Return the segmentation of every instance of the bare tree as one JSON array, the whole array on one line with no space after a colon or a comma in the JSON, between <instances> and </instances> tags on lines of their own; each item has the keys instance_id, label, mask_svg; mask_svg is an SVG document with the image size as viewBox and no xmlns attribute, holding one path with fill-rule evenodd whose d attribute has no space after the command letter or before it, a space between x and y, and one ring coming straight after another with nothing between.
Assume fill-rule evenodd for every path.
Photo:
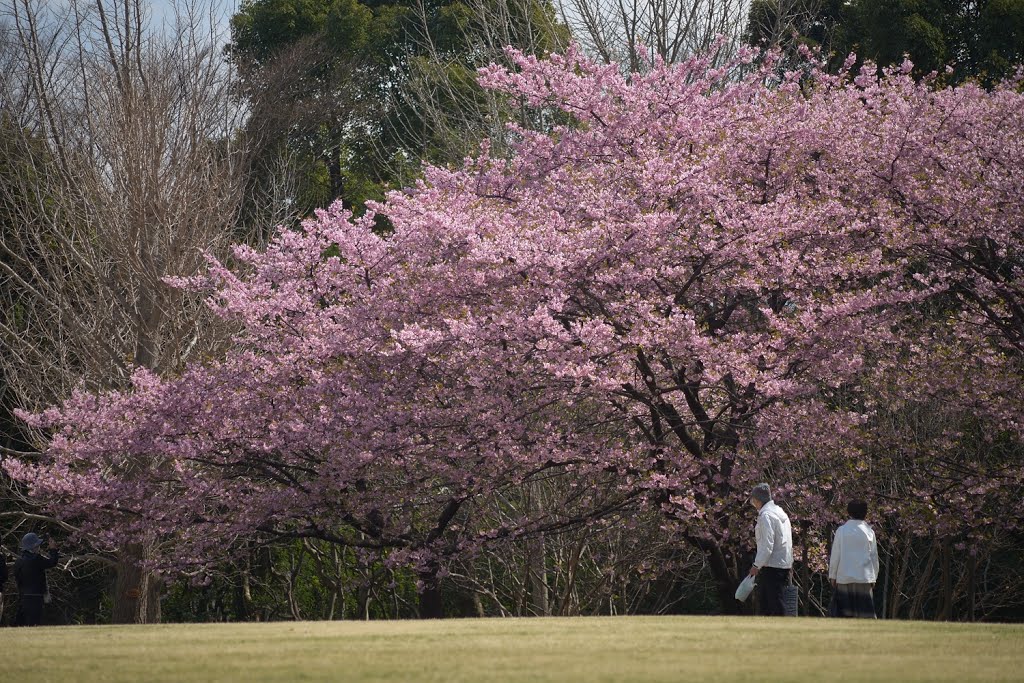
<instances>
[{"instance_id":1,"label":"bare tree","mask_svg":"<svg viewBox=\"0 0 1024 683\"><path fill-rule=\"evenodd\" d=\"M249 159L245 140L239 133L246 114L233 95L234 75L221 56L219 8L211 3L172 3L162 23L155 22L144 0L78 0L49 4L42 0L6 0L0 19L3 32L2 60L22 66L0 74L3 113L0 147L0 328L4 346L0 370L21 404L32 411L59 401L80 385L92 391L125 388L138 367L162 374L177 372L185 362L210 352L218 341L215 325L199 302L167 284L166 277L195 274L203 265L203 251L218 252L234 239ZM159 620L158 583L138 565L151 549L134 546L114 549L117 572L112 616L115 622L147 622ZM42 435L35 435L39 448L46 443Z\"/></svg>"},{"instance_id":2,"label":"bare tree","mask_svg":"<svg viewBox=\"0 0 1024 683\"><path fill-rule=\"evenodd\" d=\"M755 0L751 4L748 21L744 34L744 41L765 48L781 48L790 60L801 60L794 50L806 36L815 35L819 38L827 37L822 10L825 0ZM829 46L824 44L826 55Z\"/></svg>"},{"instance_id":3,"label":"bare tree","mask_svg":"<svg viewBox=\"0 0 1024 683\"><path fill-rule=\"evenodd\" d=\"M490 139L494 152L501 152L506 122L535 115L529 109L480 87L477 83L477 69L492 63L508 63L505 47L512 46L530 54L543 55L564 50L569 45L570 35L550 4L544 0L468 0L460 5L463 12L458 21L439 29L434 5L418 0L413 7L415 18L400 57L399 77L389 84L384 94L384 108L388 115L374 124L378 127L376 153L393 177L405 183L418 175L423 161L439 164L460 163L466 156L478 153L481 140Z\"/></svg>"},{"instance_id":4,"label":"bare tree","mask_svg":"<svg viewBox=\"0 0 1024 683\"><path fill-rule=\"evenodd\" d=\"M456 162L476 152L481 139L490 139L494 153L504 153L505 123L512 119L536 128L546 122L529 120L545 114L475 86L476 68L491 63L507 63L506 46L515 46L530 54L542 55L563 50L573 41L593 57L608 63L618 63L631 72L640 71L655 55L671 63L718 46L721 59L727 57L743 40L750 0L555 0L552 4L542 0L468 0L464 5L467 13L458 24L457 36L437 36L430 5L421 1L415 5L418 20L404 59L403 77L389 88L387 110L396 114L386 120L381 139L398 138L406 142L405 154L391 155L392 172L402 179L417 175L422 159L440 163ZM792 3L817 0L781 0Z\"/></svg>"},{"instance_id":5,"label":"bare tree","mask_svg":"<svg viewBox=\"0 0 1024 683\"><path fill-rule=\"evenodd\" d=\"M482 525L511 524L525 514L537 515L540 526L553 527L549 533L535 531L491 547L478 556L459 561L452 567L451 582L472 595L478 615L524 616L670 613L691 593L707 593L710 582L703 556L665 529L662 512L645 507L640 500L623 501L611 477L565 477L558 475L512 488L484 504L477 518ZM614 512L584 521L585 514L573 522L573 499L584 491L601 499L600 506L611 502ZM557 521L566 522L566 526L551 523Z\"/></svg>"},{"instance_id":6,"label":"bare tree","mask_svg":"<svg viewBox=\"0 0 1024 683\"><path fill-rule=\"evenodd\" d=\"M654 55L672 63L710 49L720 37L725 41L722 52L726 54L739 44L746 21L749 2L745 0L557 0L560 13L565 24L571 29L574 39L589 53L607 63L619 63L632 72L640 71Z\"/></svg>"}]
</instances>

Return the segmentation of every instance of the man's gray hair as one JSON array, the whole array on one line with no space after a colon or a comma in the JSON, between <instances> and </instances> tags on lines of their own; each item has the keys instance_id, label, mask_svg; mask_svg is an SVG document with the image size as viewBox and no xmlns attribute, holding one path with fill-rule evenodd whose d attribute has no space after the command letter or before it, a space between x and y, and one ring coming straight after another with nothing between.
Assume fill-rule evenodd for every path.
<instances>
[{"instance_id":1,"label":"man's gray hair","mask_svg":"<svg viewBox=\"0 0 1024 683\"><path fill-rule=\"evenodd\" d=\"M759 483L751 490L751 497L757 500L763 504L772 500L769 484L765 483Z\"/></svg>"}]
</instances>

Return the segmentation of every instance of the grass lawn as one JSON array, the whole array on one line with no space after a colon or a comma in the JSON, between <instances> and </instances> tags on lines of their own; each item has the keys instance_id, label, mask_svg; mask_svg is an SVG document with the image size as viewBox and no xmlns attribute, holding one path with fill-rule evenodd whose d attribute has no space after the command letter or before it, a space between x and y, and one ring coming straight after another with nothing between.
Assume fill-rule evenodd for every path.
<instances>
[{"instance_id":1,"label":"grass lawn","mask_svg":"<svg viewBox=\"0 0 1024 683\"><path fill-rule=\"evenodd\" d=\"M298 623L14 628L0 629L0 647L5 653L0 679L20 683L51 681L86 683L97 681L370 681L805 681L839 680L904 681L1024 681L1024 625L988 625L706 617L621 617L615 618L485 619L420 622L302 622Z\"/></svg>"}]
</instances>

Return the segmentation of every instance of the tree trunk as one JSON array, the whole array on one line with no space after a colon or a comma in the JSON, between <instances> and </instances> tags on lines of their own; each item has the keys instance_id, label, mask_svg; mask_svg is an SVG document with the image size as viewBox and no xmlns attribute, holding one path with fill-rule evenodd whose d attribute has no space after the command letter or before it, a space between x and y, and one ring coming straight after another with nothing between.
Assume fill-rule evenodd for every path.
<instances>
[{"instance_id":1,"label":"tree trunk","mask_svg":"<svg viewBox=\"0 0 1024 683\"><path fill-rule=\"evenodd\" d=\"M566 572L565 590L564 595L560 600L559 614L562 616L568 616L579 613L579 600L576 591L576 579L579 562L586 544L586 539L585 537L575 544L571 552Z\"/></svg>"},{"instance_id":2,"label":"tree trunk","mask_svg":"<svg viewBox=\"0 0 1024 683\"><path fill-rule=\"evenodd\" d=\"M145 545L133 542L121 548L117 557L115 585L112 600L112 622L116 624L145 623L159 623L161 615L160 604L161 583L140 565L148 556ZM152 370L156 368L155 336L162 314L155 302L154 291L142 286L137 303L139 324L136 334L133 362L135 366ZM139 256L144 263L149 263L157 256L144 249L149 245L142 245L144 250ZM129 463L124 473L129 475L138 463Z\"/></svg>"},{"instance_id":3,"label":"tree trunk","mask_svg":"<svg viewBox=\"0 0 1024 683\"><path fill-rule=\"evenodd\" d=\"M547 582L546 561L546 548L544 536L541 534L527 542L528 546L530 593L530 604L532 613L541 616L550 616L549 597L549 590Z\"/></svg>"},{"instance_id":4,"label":"tree trunk","mask_svg":"<svg viewBox=\"0 0 1024 683\"><path fill-rule=\"evenodd\" d=\"M894 619L899 618L899 611L902 605L903 599L903 588L908 570L912 548L911 540L906 538L898 572L893 572L890 565L890 574L895 575L892 582L891 593L892 597L890 605L889 618Z\"/></svg>"},{"instance_id":5,"label":"tree trunk","mask_svg":"<svg viewBox=\"0 0 1024 683\"><path fill-rule=\"evenodd\" d=\"M240 621L249 621L251 617L251 609L252 601L250 571L250 556L247 554L238 569L238 584L235 597L235 612L236 618Z\"/></svg>"},{"instance_id":6,"label":"tree trunk","mask_svg":"<svg viewBox=\"0 0 1024 683\"><path fill-rule=\"evenodd\" d=\"M473 591L472 595L472 599L475 613L477 617L482 618L486 616L486 612L483 603L480 593L477 591Z\"/></svg>"},{"instance_id":7,"label":"tree trunk","mask_svg":"<svg viewBox=\"0 0 1024 683\"><path fill-rule=\"evenodd\" d=\"M146 577L147 590L146 613L146 623L155 624L161 622L162 616L161 598L163 587L162 583L155 577L147 572Z\"/></svg>"},{"instance_id":8,"label":"tree trunk","mask_svg":"<svg viewBox=\"0 0 1024 683\"><path fill-rule=\"evenodd\" d=\"M359 616L358 618L365 621L369 621L369 607L370 591L368 583L360 585L357 592L357 608Z\"/></svg>"},{"instance_id":9,"label":"tree trunk","mask_svg":"<svg viewBox=\"0 0 1024 683\"><path fill-rule=\"evenodd\" d=\"M801 555L800 582L801 583L800 596L803 602L804 608L803 612L804 616L810 616L810 605L811 607L810 592L811 587L810 580L810 574L807 539L809 534L810 524L809 520L801 520L799 524L801 546L802 550Z\"/></svg>"},{"instance_id":10,"label":"tree trunk","mask_svg":"<svg viewBox=\"0 0 1024 683\"><path fill-rule=\"evenodd\" d=\"M939 540L934 540L931 546L925 567L921 575L918 580L913 601L910 607L908 618L912 620L923 617L923 610L927 595L928 595L934 566L939 553Z\"/></svg>"},{"instance_id":11,"label":"tree trunk","mask_svg":"<svg viewBox=\"0 0 1024 683\"><path fill-rule=\"evenodd\" d=\"M117 557L115 582L112 598L112 622L116 624L149 623L159 623L161 614L160 607L161 583L139 565L145 558L145 548L140 544L130 544L122 548Z\"/></svg>"},{"instance_id":12,"label":"tree trunk","mask_svg":"<svg viewBox=\"0 0 1024 683\"><path fill-rule=\"evenodd\" d=\"M531 613L542 616L550 616L549 595L549 589L547 579L546 546L544 534L540 533L535 536L527 539L526 543L528 560L528 571ZM534 482L531 486L529 501L531 515L537 520L543 513L540 498L540 486Z\"/></svg>"},{"instance_id":13,"label":"tree trunk","mask_svg":"<svg viewBox=\"0 0 1024 683\"><path fill-rule=\"evenodd\" d=\"M328 171L330 187L330 201L332 202L340 198L344 191L344 179L342 174L341 161L341 150L338 146L328 151L326 160ZM345 203L343 199L343 207Z\"/></svg>"},{"instance_id":14,"label":"tree trunk","mask_svg":"<svg viewBox=\"0 0 1024 683\"><path fill-rule=\"evenodd\" d=\"M750 603L741 603L735 599L735 590L740 581L739 574L731 564L722 548L717 545L709 545L704 548L707 555L710 568L723 614L738 615L751 613Z\"/></svg>"},{"instance_id":15,"label":"tree trunk","mask_svg":"<svg viewBox=\"0 0 1024 683\"><path fill-rule=\"evenodd\" d=\"M941 611L938 616L938 621L948 621L952 619L953 611L953 600L952 561L952 541L948 538L943 541L941 561L942 565L942 606Z\"/></svg>"},{"instance_id":16,"label":"tree trunk","mask_svg":"<svg viewBox=\"0 0 1024 683\"><path fill-rule=\"evenodd\" d=\"M973 550L968 558L968 618L970 622L976 622L976 588L977 566L977 556Z\"/></svg>"},{"instance_id":17,"label":"tree trunk","mask_svg":"<svg viewBox=\"0 0 1024 683\"><path fill-rule=\"evenodd\" d=\"M419 595L419 615L421 619L440 619L445 617L440 581L436 575L436 569L428 573L421 574L420 578L424 586Z\"/></svg>"},{"instance_id":18,"label":"tree trunk","mask_svg":"<svg viewBox=\"0 0 1024 683\"><path fill-rule=\"evenodd\" d=\"M889 589L891 581L891 564L893 560L883 553L879 554L886 558L883 562L880 557L880 570L877 581L876 586L880 586L881 591L880 602L876 607L880 619L887 619L888 611L888 601Z\"/></svg>"}]
</instances>

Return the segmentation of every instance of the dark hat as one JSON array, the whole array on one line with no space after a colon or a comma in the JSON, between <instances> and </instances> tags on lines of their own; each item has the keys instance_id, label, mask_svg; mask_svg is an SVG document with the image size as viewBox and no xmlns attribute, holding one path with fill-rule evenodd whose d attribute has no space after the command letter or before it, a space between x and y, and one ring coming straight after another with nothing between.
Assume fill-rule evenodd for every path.
<instances>
[{"instance_id":1,"label":"dark hat","mask_svg":"<svg viewBox=\"0 0 1024 683\"><path fill-rule=\"evenodd\" d=\"M21 544L21 548L24 550L35 550L43 543L42 539L36 533L29 532L22 537Z\"/></svg>"}]
</instances>

